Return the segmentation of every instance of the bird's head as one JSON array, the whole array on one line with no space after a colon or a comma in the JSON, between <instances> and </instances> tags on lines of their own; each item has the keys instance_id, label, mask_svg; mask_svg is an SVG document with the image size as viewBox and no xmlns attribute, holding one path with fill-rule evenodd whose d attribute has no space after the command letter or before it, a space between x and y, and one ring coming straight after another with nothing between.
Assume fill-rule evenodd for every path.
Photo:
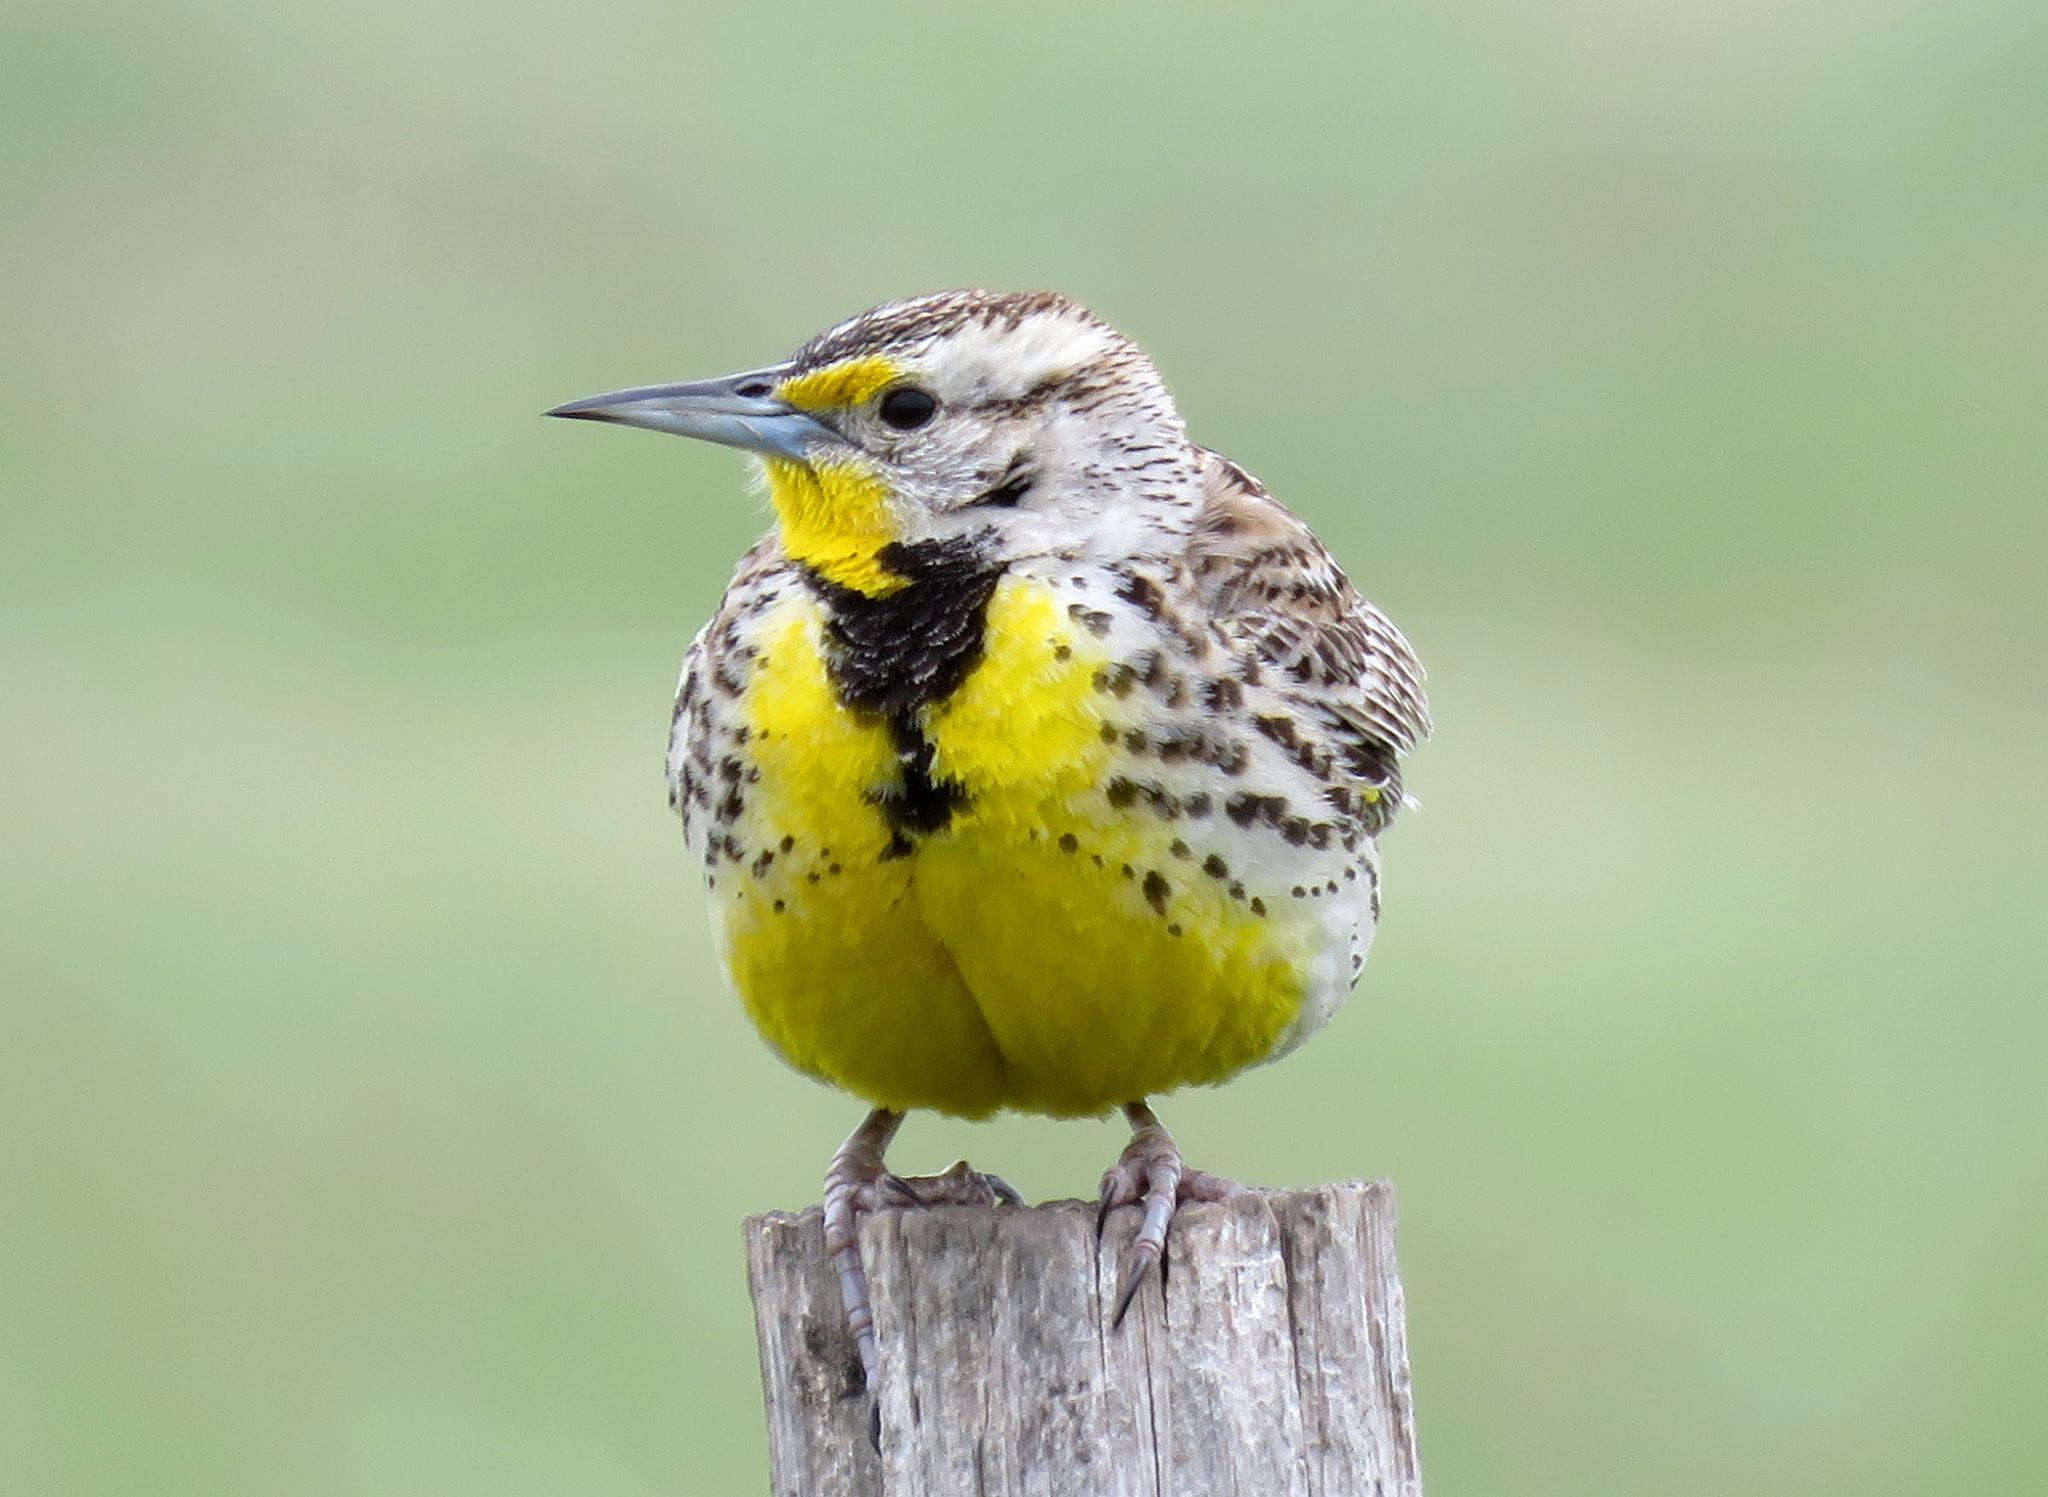
<instances>
[{"instance_id":1,"label":"bird's head","mask_svg":"<svg viewBox=\"0 0 2048 1497\"><path fill-rule=\"evenodd\" d=\"M995 562L1037 555L1132 556L1184 535L1194 515L1198 455L1158 374L1136 345L1063 295L957 291L883 304L828 329L780 364L718 379L617 391L564 405L547 414L648 428L738 447L759 455L786 551L837 585L878 594L902 585L897 548L969 539Z\"/></svg>"}]
</instances>

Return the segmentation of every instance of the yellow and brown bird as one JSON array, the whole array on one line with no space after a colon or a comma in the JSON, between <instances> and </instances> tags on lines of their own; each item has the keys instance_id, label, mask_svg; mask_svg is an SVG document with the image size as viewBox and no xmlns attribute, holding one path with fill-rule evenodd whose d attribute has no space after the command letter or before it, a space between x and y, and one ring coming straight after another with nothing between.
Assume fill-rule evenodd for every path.
<instances>
[{"instance_id":1,"label":"yellow and brown bird","mask_svg":"<svg viewBox=\"0 0 2048 1497\"><path fill-rule=\"evenodd\" d=\"M1233 462L1192 442L1158 372L1135 344L1063 295L956 291L882 305L829 329L784 362L722 379L616 391L550 411L738 446L760 457L775 517L684 658L668 754L669 793L705 875L719 951L754 1024L786 1062L873 1105L826 1175L826 1234L870 1383L876 1356L855 1235L861 1215L880 1206L1015 1198L1000 1181L965 1170L909 1181L886 1172L882 1153L909 1109L979 1118L1004 1107L1071 1118L1123 1106L1134 1137L1102 1182L1102 1206L1144 1205L1116 1313L1159 1259L1176 1203L1234 1188L1187 1167L1144 1099L1188 1084L1213 1083L1288 1052L1329 1019L1362 970L1381 906L1377 839L1404 801L1398 763L1430 730L1420 665L1399 630L1356 592L1310 529Z\"/></svg>"}]
</instances>

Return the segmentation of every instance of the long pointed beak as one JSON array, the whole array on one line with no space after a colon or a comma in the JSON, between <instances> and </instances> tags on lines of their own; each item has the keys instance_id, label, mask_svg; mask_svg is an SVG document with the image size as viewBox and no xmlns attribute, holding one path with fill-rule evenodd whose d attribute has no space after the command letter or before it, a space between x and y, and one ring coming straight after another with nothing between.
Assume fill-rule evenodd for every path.
<instances>
[{"instance_id":1,"label":"long pointed beak","mask_svg":"<svg viewBox=\"0 0 2048 1497\"><path fill-rule=\"evenodd\" d=\"M546 416L606 422L684 436L772 456L807 461L823 446L845 446L845 439L814 417L775 397L774 392L790 369L786 364L710 380L620 390L567 403L545 412Z\"/></svg>"}]
</instances>

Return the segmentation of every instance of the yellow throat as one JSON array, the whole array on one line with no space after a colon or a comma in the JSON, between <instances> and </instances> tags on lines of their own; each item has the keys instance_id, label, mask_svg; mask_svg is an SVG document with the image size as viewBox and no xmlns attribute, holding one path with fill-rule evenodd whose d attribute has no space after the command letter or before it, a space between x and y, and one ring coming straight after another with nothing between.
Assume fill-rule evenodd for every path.
<instances>
[{"instance_id":1,"label":"yellow throat","mask_svg":"<svg viewBox=\"0 0 2048 1497\"><path fill-rule=\"evenodd\" d=\"M765 459L770 494L787 553L835 584L874 597L899 590L906 582L881 564L876 553L899 537L889 487L870 466L858 458L812 465L780 458ZM847 360L782 382L776 396L801 410L814 412L859 405L899 378L897 365L879 356Z\"/></svg>"},{"instance_id":2,"label":"yellow throat","mask_svg":"<svg viewBox=\"0 0 2048 1497\"><path fill-rule=\"evenodd\" d=\"M821 464L815 467L782 458L764 459L771 501L778 517L785 552L831 582L869 596L884 596L906 585L905 579L888 570L877 554L898 537L890 493L884 480L863 465L852 463Z\"/></svg>"}]
</instances>

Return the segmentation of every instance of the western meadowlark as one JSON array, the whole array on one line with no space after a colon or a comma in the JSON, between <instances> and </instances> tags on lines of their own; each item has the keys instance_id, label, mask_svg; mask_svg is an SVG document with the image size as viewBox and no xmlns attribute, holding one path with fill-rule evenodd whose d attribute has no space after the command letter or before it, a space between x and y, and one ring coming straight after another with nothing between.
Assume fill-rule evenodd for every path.
<instances>
[{"instance_id":1,"label":"western meadowlark","mask_svg":"<svg viewBox=\"0 0 2048 1497\"><path fill-rule=\"evenodd\" d=\"M825 1176L826 1239L871 1387L876 1354L856 1239L860 1216L881 1206L1017 1199L1002 1181L965 1168L915 1180L887 1173L882 1155L908 1109L977 1118L1007 1107L1067 1118L1123 1107L1134 1136L1101 1183L1101 1207L1144 1206L1117 1297L1118 1318L1160 1255L1176 1203L1236 1188L1185 1166L1144 1098L1284 1055L1328 1019L1363 968L1381 905L1376 839L1403 803L1398 761L1430 731L1419 662L1398 629L1355 591L1314 534L1235 463L1192 442L1155 367L1133 343L1063 295L957 291L884 304L829 329L782 363L721 379L616 391L550 411L742 447L760 457L776 525L746 557L682 667L667 760L670 796L705 875L719 951L754 1024L786 1062L873 1105Z\"/></svg>"}]
</instances>

